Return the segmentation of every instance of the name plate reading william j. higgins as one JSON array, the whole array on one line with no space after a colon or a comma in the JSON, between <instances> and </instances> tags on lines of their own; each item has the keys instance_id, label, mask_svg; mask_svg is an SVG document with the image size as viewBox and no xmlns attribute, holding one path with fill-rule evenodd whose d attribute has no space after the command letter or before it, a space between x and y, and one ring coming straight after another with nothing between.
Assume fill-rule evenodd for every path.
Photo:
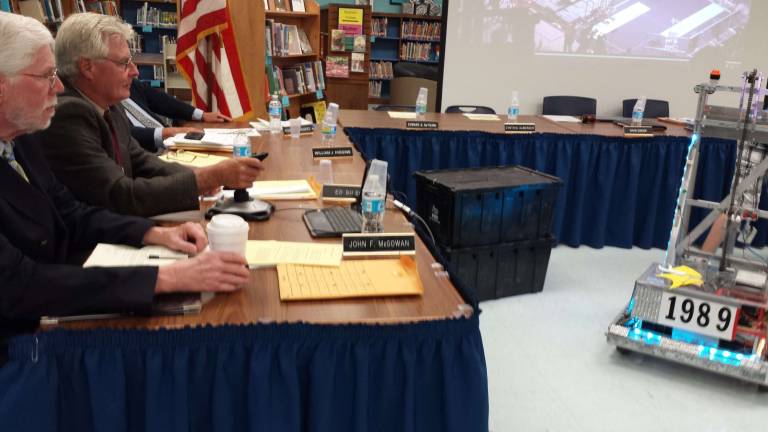
<instances>
[{"instance_id":1,"label":"name plate reading william j. higgins","mask_svg":"<svg viewBox=\"0 0 768 432\"><path fill-rule=\"evenodd\" d=\"M415 255L415 235L412 233L352 233L343 235L342 239L344 256L382 256Z\"/></svg>"},{"instance_id":2,"label":"name plate reading william j. higgins","mask_svg":"<svg viewBox=\"0 0 768 432\"><path fill-rule=\"evenodd\" d=\"M353 156L353 147L321 147L319 148L312 148L312 155L314 159L348 158Z\"/></svg>"},{"instance_id":3,"label":"name plate reading william j. higgins","mask_svg":"<svg viewBox=\"0 0 768 432\"><path fill-rule=\"evenodd\" d=\"M434 121L410 120L406 122L406 129L425 129L434 130L439 128L438 122Z\"/></svg>"},{"instance_id":4,"label":"name plate reading william j. higgins","mask_svg":"<svg viewBox=\"0 0 768 432\"><path fill-rule=\"evenodd\" d=\"M324 184L322 188L321 195L321 199L357 199L361 194L361 189L359 185Z\"/></svg>"},{"instance_id":5,"label":"name plate reading william j. higgins","mask_svg":"<svg viewBox=\"0 0 768 432\"><path fill-rule=\"evenodd\" d=\"M504 133L531 133L535 132L536 128L535 123L504 123Z\"/></svg>"}]
</instances>

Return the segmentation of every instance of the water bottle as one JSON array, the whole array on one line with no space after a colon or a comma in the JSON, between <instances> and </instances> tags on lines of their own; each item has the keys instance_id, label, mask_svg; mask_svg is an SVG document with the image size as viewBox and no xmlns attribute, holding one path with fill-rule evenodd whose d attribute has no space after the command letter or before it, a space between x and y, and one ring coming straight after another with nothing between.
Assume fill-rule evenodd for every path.
<instances>
[{"instance_id":1,"label":"water bottle","mask_svg":"<svg viewBox=\"0 0 768 432\"><path fill-rule=\"evenodd\" d=\"M339 107L337 103L330 103L325 113L321 126L322 144L331 146L334 143L336 134L336 126Z\"/></svg>"},{"instance_id":2,"label":"water bottle","mask_svg":"<svg viewBox=\"0 0 768 432\"><path fill-rule=\"evenodd\" d=\"M385 195L386 189L376 174L369 174L366 180L362 193L361 207L363 219L362 230L363 233L378 233L383 232L383 221L385 210Z\"/></svg>"},{"instance_id":3,"label":"water bottle","mask_svg":"<svg viewBox=\"0 0 768 432\"><path fill-rule=\"evenodd\" d=\"M423 87L422 86L419 90L415 104L415 111L418 119L423 119L425 112L426 114L427 106L428 89Z\"/></svg>"},{"instance_id":4,"label":"water bottle","mask_svg":"<svg viewBox=\"0 0 768 432\"><path fill-rule=\"evenodd\" d=\"M282 107L281 103L278 98L278 94L276 93L272 95L268 108L270 121L269 122L269 126L271 134L278 134L282 132L282 125L281 121L282 113Z\"/></svg>"},{"instance_id":5,"label":"water bottle","mask_svg":"<svg viewBox=\"0 0 768 432\"><path fill-rule=\"evenodd\" d=\"M240 157L251 157L251 145L249 137L244 133L238 133L234 136L233 143L233 157L237 158Z\"/></svg>"},{"instance_id":6,"label":"water bottle","mask_svg":"<svg viewBox=\"0 0 768 432\"><path fill-rule=\"evenodd\" d=\"M518 91L513 91L512 94L510 104L507 111L508 122L513 123L518 122L519 108Z\"/></svg>"},{"instance_id":7,"label":"water bottle","mask_svg":"<svg viewBox=\"0 0 768 432\"><path fill-rule=\"evenodd\" d=\"M644 115L644 111L646 102L646 98L643 96L638 99L633 109L632 115L631 126L641 126Z\"/></svg>"}]
</instances>

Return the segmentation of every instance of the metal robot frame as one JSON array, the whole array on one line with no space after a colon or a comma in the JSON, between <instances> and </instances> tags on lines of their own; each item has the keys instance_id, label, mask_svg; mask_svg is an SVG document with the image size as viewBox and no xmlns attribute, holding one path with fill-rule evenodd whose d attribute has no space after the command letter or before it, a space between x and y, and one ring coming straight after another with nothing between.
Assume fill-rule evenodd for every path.
<instances>
[{"instance_id":1,"label":"metal robot frame","mask_svg":"<svg viewBox=\"0 0 768 432\"><path fill-rule=\"evenodd\" d=\"M757 209L764 177L768 168L768 112L762 111L763 75L755 71L743 73L741 87L718 85L719 76L712 76L709 82L695 86L698 102L694 126L678 197L665 262L652 264L636 281L632 296L627 306L611 323L606 333L608 342L616 345L620 352L635 351L730 376L768 388L768 348L765 343L768 333L768 265L763 257L747 258L745 252L752 252L749 245L755 233L753 224L760 218L768 218L768 212ZM700 141L704 136L736 139L736 171L729 194L720 203L693 198L699 159ZM726 215L725 239L719 254L704 252L694 244L721 216ZM702 275L702 286L687 285L673 289L669 280L658 276L664 273L679 274L681 265L690 267ZM710 105L707 100L716 92L736 93L740 95L738 108ZM689 229L691 210L695 207L709 209L707 216L695 228ZM743 244L743 258L735 255L737 240Z\"/></svg>"}]
</instances>

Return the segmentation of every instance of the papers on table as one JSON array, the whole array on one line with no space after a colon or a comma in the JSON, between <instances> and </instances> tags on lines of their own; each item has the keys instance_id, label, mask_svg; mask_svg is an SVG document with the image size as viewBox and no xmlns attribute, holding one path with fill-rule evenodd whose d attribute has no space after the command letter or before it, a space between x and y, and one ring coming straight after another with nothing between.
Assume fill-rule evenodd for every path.
<instances>
[{"instance_id":1,"label":"papers on table","mask_svg":"<svg viewBox=\"0 0 768 432\"><path fill-rule=\"evenodd\" d=\"M418 115L414 112L406 112L388 111L387 114L388 114L390 118L399 119L416 119Z\"/></svg>"},{"instance_id":2,"label":"papers on table","mask_svg":"<svg viewBox=\"0 0 768 432\"><path fill-rule=\"evenodd\" d=\"M543 115L543 117L549 120L557 122L580 123L581 123L581 119L578 118L578 117L562 115Z\"/></svg>"},{"instance_id":3,"label":"papers on table","mask_svg":"<svg viewBox=\"0 0 768 432\"><path fill-rule=\"evenodd\" d=\"M191 167L205 167L217 164L228 159L227 157L191 151L187 151L183 149L181 149L174 151L169 151L159 157L160 159L169 162L177 163Z\"/></svg>"},{"instance_id":4,"label":"papers on table","mask_svg":"<svg viewBox=\"0 0 768 432\"><path fill-rule=\"evenodd\" d=\"M216 151L232 151L232 147L236 136L243 133L250 137L261 136L257 130L250 128L222 129L213 128L205 128L202 140L193 140L185 138L185 134L178 134L165 140L164 144L166 148L173 149L201 150Z\"/></svg>"},{"instance_id":5,"label":"papers on table","mask_svg":"<svg viewBox=\"0 0 768 432\"><path fill-rule=\"evenodd\" d=\"M412 257L405 256L397 259L357 260L342 261L339 267L329 267L283 264L277 265L280 296L281 300L303 300L405 295L422 295L423 286L418 273L416 263Z\"/></svg>"},{"instance_id":6,"label":"papers on table","mask_svg":"<svg viewBox=\"0 0 768 432\"><path fill-rule=\"evenodd\" d=\"M246 246L246 258L250 267L271 266L282 264L294 264L337 267L341 264L343 248L341 244L298 242L290 242L270 240L269 241L249 240Z\"/></svg>"},{"instance_id":7,"label":"papers on table","mask_svg":"<svg viewBox=\"0 0 768 432\"><path fill-rule=\"evenodd\" d=\"M469 119L471 120L484 121L498 121L499 119L498 115L494 114L482 114L464 113L463 115Z\"/></svg>"},{"instance_id":8,"label":"papers on table","mask_svg":"<svg viewBox=\"0 0 768 432\"><path fill-rule=\"evenodd\" d=\"M317 199L317 193L311 188L309 182L305 179L300 180L286 180L264 181L256 181L248 191L251 197L272 200L292 200ZM231 198L235 195L233 190L225 190L223 195L227 198Z\"/></svg>"},{"instance_id":9,"label":"papers on table","mask_svg":"<svg viewBox=\"0 0 768 432\"><path fill-rule=\"evenodd\" d=\"M257 121L251 122L249 123L251 127L259 131L269 131L269 121L259 118L258 117ZM301 117L301 126L314 124L312 122L305 119ZM280 122L282 127L290 127L290 124L288 120Z\"/></svg>"},{"instance_id":10,"label":"papers on table","mask_svg":"<svg viewBox=\"0 0 768 432\"><path fill-rule=\"evenodd\" d=\"M181 252L175 251L163 246L146 246L139 249L131 246L99 243L83 265L84 268L91 267L152 266L160 266L170 264L178 260L187 259L187 255Z\"/></svg>"}]
</instances>

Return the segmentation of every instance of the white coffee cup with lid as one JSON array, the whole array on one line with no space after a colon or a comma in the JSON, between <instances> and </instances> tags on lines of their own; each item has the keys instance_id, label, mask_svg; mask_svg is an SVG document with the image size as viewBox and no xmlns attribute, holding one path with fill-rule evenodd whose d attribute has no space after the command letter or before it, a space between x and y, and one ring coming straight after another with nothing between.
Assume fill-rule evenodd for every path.
<instances>
[{"instance_id":1,"label":"white coffee cup with lid","mask_svg":"<svg viewBox=\"0 0 768 432\"><path fill-rule=\"evenodd\" d=\"M246 245L248 240L249 224L241 217L236 215L226 214L220 214L212 217L206 228L207 232L210 249L214 251L230 251L245 256Z\"/></svg>"}]
</instances>

